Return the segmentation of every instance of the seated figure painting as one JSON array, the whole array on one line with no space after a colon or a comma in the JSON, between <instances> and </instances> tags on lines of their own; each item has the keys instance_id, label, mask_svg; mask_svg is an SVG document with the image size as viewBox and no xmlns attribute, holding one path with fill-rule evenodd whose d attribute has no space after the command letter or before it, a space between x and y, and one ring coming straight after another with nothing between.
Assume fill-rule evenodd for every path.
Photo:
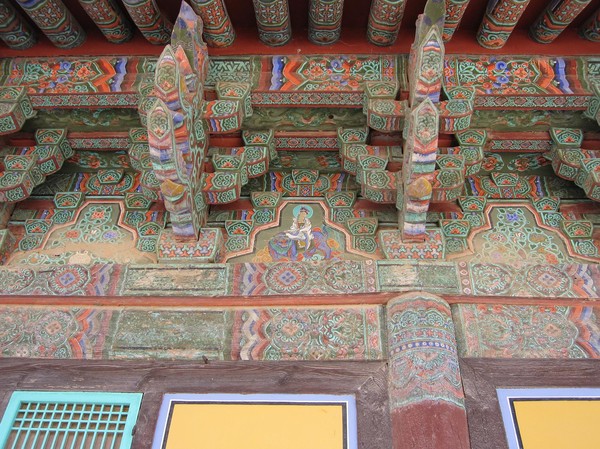
<instances>
[{"instance_id":1,"label":"seated figure painting","mask_svg":"<svg viewBox=\"0 0 600 449\"><path fill-rule=\"evenodd\" d=\"M311 205L304 203L290 204L283 210L280 230L270 237L267 244L268 261L278 261L325 260L340 257L339 244L336 238L329 235L331 230L323 222L323 212L321 206L315 203Z\"/></svg>"},{"instance_id":2,"label":"seated figure painting","mask_svg":"<svg viewBox=\"0 0 600 449\"><path fill-rule=\"evenodd\" d=\"M311 242L314 237L312 231L312 225L310 219L313 214L313 210L311 206L305 205L301 205L294 208L294 215L291 227L285 234L290 240L297 241L299 247L305 250L309 249Z\"/></svg>"}]
</instances>

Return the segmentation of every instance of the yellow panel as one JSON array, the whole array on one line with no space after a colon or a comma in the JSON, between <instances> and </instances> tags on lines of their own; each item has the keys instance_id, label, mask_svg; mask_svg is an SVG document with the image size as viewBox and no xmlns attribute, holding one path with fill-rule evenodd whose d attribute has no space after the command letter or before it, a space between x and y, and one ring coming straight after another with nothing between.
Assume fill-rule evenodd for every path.
<instances>
[{"instance_id":1,"label":"yellow panel","mask_svg":"<svg viewBox=\"0 0 600 449\"><path fill-rule=\"evenodd\" d=\"M527 401L515 400L513 402L520 434L524 449L581 449L600 448L600 401L586 400L533 400Z\"/></svg>"},{"instance_id":2,"label":"yellow panel","mask_svg":"<svg viewBox=\"0 0 600 449\"><path fill-rule=\"evenodd\" d=\"M226 449L236 448L253 449L344 449L343 406L337 405L311 404L307 405L269 404L221 404L181 403L174 404L167 438L166 449L186 449L192 448Z\"/></svg>"}]
</instances>

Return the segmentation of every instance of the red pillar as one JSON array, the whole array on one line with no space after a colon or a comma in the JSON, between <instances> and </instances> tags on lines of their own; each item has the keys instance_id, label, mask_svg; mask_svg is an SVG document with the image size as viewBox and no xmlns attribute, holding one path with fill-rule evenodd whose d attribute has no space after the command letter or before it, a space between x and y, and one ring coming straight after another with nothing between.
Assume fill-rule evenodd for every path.
<instances>
[{"instance_id":1,"label":"red pillar","mask_svg":"<svg viewBox=\"0 0 600 449\"><path fill-rule=\"evenodd\" d=\"M442 298L426 293L408 293L390 301L387 306L389 362L389 388L393 444L394 449L470 449L466 412L464 406L464 396L459 368L455 334L450 307Z\"/></svg>"}]
</instances>

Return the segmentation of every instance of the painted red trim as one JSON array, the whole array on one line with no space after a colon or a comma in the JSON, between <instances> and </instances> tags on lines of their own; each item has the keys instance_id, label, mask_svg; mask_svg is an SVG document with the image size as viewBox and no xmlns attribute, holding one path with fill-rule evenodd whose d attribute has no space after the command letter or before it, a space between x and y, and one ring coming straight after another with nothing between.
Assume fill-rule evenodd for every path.
<instances>
[{"instance_id":1,"label":"painted red trim","mask_svg":"<svg viewBox=\"0 0 600 449\"><path fill-rule=\"evenodd\" d=\"M0 305L70 306L103 307L155 307L184 308L195 307L202 308L207 307L220 309L236 307L282 307L325 306L329 307L361 305L385 305L391 300L406 292L386 293L300 296L223 296L214 297L166 296L50 296L0 295ZM547 306L596 306L600 298L550 298L473 296L453 295L447 295L439 294L450 304L485 304Z\"/></svg>"},{"instance_id":2,"label":"painted red trim","mask_svg":"<svg viewBox=\"0 0 600 449\"><path fill-rule=\"evenodd\" d=\"M325 46L314 44L308 40L307 29L293 29L293 36L288 44L277 47L270 47L259 41L256 28L236 28L237 38L233 46L222 48L209 48L210 56L305 54L303 55L326 54L408 54L415 35L415 29L403 27L395 44L388 47L380 47L369 43L365 37L366 28L343 28L341 38L336 44ZM516 29L505 46L499 50L491 50L480 47L475 38L476 29L458 29L450 42L446 44L446 54L539 55L554 55L569 56L584 55L597 56L600 50L600 44L581 38L575 29L566 29L552 44L540 44L530 39L527 30ZM39 43L27 50L14 50L2 47L2 57L46 57L91 55L100 56L125 55L150 56L159 56L164 46L153 46L137 33L131 41L121 44L111 44L96 30L90 28L86 41L82 46L72 49L61 49L54 47L42 34L39 39Z\"/></svg>"}]
</instances>

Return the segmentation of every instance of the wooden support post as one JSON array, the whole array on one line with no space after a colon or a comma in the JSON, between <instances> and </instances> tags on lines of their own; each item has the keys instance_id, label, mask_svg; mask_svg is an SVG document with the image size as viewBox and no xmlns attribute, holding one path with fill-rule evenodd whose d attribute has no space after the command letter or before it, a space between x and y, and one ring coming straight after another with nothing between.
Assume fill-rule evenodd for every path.
<instances>
[{"instance_id":1,"label":"wooden support post","mask_svg":"<svg viewBox=\"0 0 600 449\"><path fill-rule=\"evenodd\" d=\"M389 365L389 385L390 411L392 422L392 440L394 449L466 449L470 447L463 391L459 367L456 341L450 306L442 298L426 293L408 293L388 302L387 310Z\"/></svg>"},{"instance_id":2,"label":"wooden support post","mask_svg":"<svg viewBox=\"0 0 600 449\"><path fill-rule=\"evenodd\" d=\"M442 80L444 52L444 45L441 36L445 14L445 0L428 0L424 12L417 20L415 40L411 48L409 67L409 81L410 85L409 102L411 109L405 129L404 164L402 171L402 187L398 192L396 203L399 213L399 228L402 233L402 240L406 242L418 242L426 240L427 234L425 230L427 213L432 195L432 185L438 149L439 121L439 111L436 105L440 99Z\"/></svg>"}]
</instances>

